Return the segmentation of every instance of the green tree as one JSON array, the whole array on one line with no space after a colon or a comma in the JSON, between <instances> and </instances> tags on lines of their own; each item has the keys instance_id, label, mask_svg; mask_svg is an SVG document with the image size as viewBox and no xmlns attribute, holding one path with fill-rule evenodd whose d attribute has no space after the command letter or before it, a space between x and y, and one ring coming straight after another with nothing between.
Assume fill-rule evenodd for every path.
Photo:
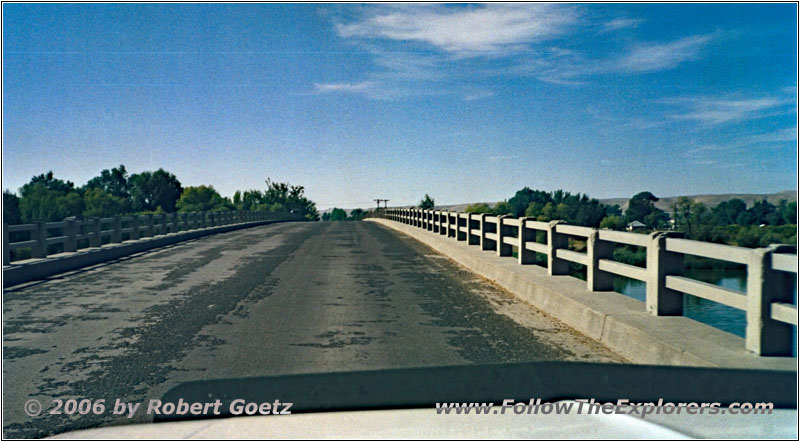
<instances>
[{"instance_id":1,"label":"green tree","mask_svg":"<svg viewBox=\"0 0 800 442\"><path fill-rule=\"evenodd\" d=\"M47 173L32 177L29 183L25 184L20 189L20 195L23 199L29 191L31 189L35 186L41 186L48 190L54 191L61 195L64 195L76 189L73 182L60 180L55 178L52 171L48 171Z\"/></svg>"},{"instance_id":2,"label":"green tree","mask_svg":"<svg viewBox=\"0 0 800 442\"><path fill-rule=\"evenodd\" d=\"M355 208L357 209L352 209L350 212L349 219L352 220L357 220L355 221L362 220L367 214L367 212L360 208Z\"/></svg>"},{"instance_id":3,"label":"green tree","mask_svg":"<svg viewBox=\"0 0 800 442\"><path fill-rule=\"evenodd\" d=\"M347 215L346 211L340 208L334 208L330 213L329 221L343 221L347 220Z\"/></svg>"},{"instance_id":4,"label":"green tree","mask_svg":"<svg viewBox=\"0 0 800 442\"><path fill-rule=\"evenodd\" d=\"M424 198L421 200L418 206L421 209L426 209L430 210L434 208L435 206L434 199L432 198L427 194L425 194Z\"/></svg>"},{"instance_id":5,"label":"green tree","mask_svg":"<svg viewBox=\"0 0 800 442\"><path fill-rule=\"evenodd\" d=\"M605 206L606 210L606 215L609 216L622 216L622 211L621 207L617 204L613 205L607 205Z\"/></svg>"},{"instance_id":6,"label":"green tree","mask_svg":"<svg viewBox=\"0 0 800 442\"><path fill-rule=\"evenodd\" d=\"M127 202L130 198L129 184L128 179L128 174L124 165L121 165L117 168L102 170L100 175L89 180L84 187L86 189L98 188L113 196L120 198Z\"/></svg>"},{"instance_id":7,"label":"green tree","mask_svg":"<svg viewBox=\"0 0 800 442\"><path fill-rule=\"evenodd\" d=\"M792 202L785 205L778 206L782 209L780 209L784 224L797 224L797 202Z\"/></svg>"},{"instance_id":8,"label":"green tree","mask_svg":"<svg viewBox=\"0 0 800 442\"><path fill-rule=\"evenodd\" d=\"M484 203L477 203L475 204L471 204L466 206L465 211L467 213L491 213L492 211L488 204Z\"/></svg>"},{"instance_id":9,"label":"green tree","mask_svg":"<svg viewBox=\"0 0 800 442\"><path fill-rule=\"evenodd\" d=\"M496 204L491 210L490 214L491 213L495 215L513 215L514 209L510 203L506 201L501 201Z\"/></svg>"},{"instance_id":10,"label":"green tree","mask_svg":"<svg viewBox=\"0 0 800 442\"><path fill-rule=\"evenodd\" d=\"M600 223L599 227L602 229L625 230L626 225L624 218L618 215L611 215L604 218Z\"/></svg>"},{"instance_id":11,"label":"green tree","mask_svg":"<svg viewBox=\"0 0 800 442\"><path fill-rule=\"evenodd\" d=\"M319 220L319 214L314 203L304 196L304 186L294 186L287 183L274 182L269 179L266 179L267 189L261 196L261 204L268 206L270 211L282 207L282 211L303 216L310 220Z\"/></svg>"},{"instance_id":12,"label":"green tree","mask_svg":"<svg viewBox=\"0 0 800 442\"><path fill-rule=\"evenodd\" d=\"M84 193L83 197L85 207L83 211L83 216L87 218L92 217L107 217L121 215L125 213L127 202L124 198L114 196L100 188L88 188Z\"/></svg>"},{"instance_id":13,"label":"green tree","mask_svg":"<svg viewBox=\"0 0 800 442\"><path fill-rule=\"evenodd\" d=\"M60 221L67 217L80 215L83 211L84 203L82 198L75 188L73 183L54 178L52 171L45 174L33 177L30 182L20 187L20 196L19 207L20 219L22 223Z\"/></svg>"},{"instance_id":14,"label":"green tree","mask_svg":"<svg viewBox=\"0 0 800 442\"><path fill-rule=\"evenodd\" d=\"M199 186L192 186L184 188L182 193L176 205L179 212L223 211L234 209L212 186L201 185Z\"/></svg>"},{"instance_id":15,"label":"green tree","mask_svg":"<svg viewBox=\"0 0 800 442\"><path fill-rule=\"evenodd\" d=\"M508 200L508 204L510 208L510 214L515 216L520 217L526 214L527 210L531 204L539 204L542 206L548 202L552 201L552 196L546 192L538 190L533 190L526 186L522 189L518 190L513 197Z\"/></svg>"},{"instance_id":16,"label":"green tree","mask_svg":"<svg viewBox=\"0 0 800 442\"><path fill-rule=\"evenodd\" d=\"M701 229L708 224L708 210L704 204L682 196L673 206L675 225L676 229L685 232L687 237L697 239Z\"/></svg>"},{"instance_id":17,"label":"green tree","mask_svg":"<svg viewBox=\"0 0 800 442\"><path fill-rule=\"evenodd\" d=\"M3 193L3 222L12 225L19 224L21 223L20 208L20 200L18 196L6 189Z\"/></svg>"},{"instance_id":18,"label":"green tree","mask_svg":"<svg viewBox=\"0 0 800 442\"><path fill-rule=\"evenodd\" d=\"M650 192L646 191L637 194L632 197L629 202L628 207L625 212L626 221L629 223L635 221L639 221L651 228L657 228L663 226L669 219L668 215L663 211L657 208L654 203L660 200Z\"/></svg>"},{"instance_id":19,"label":"green tree","mask_svg":"<svg viewBox=\"0 0 800 442\"><path fill-rule=\"evenodd\" d=\"M182 192L182 187L180 181L172 174L162 169L158 169L157 171L153 172L146 171L141 173L132 175L129 181L132 207L134 211L156 211L160 206L164 212L175 212L177 202Z\"/></svg>"},{"instance_id":20,"label":"green tree","mask_svg":"<svg viewBox=\"0 0 800 442\"><path fill-rule=\"evenodd\" d=\"M747 208L745 201L738 199L731 199L720 203L711 210L711 222L716 225L729 225L737 223L737 219L741 213L745 212Z\"/></svg>"},{"instance_id":21,"label":"green tree","mask_svg":"<svg viewBox=\"0 0 800 442\"><path fill-rule=\"evenodd\" d=\"M770 203L766 200L754 202L754 206L747 210L753 214L754 224L760 225L763 224L769 224L772 216L776 212L776 207Z\"/></svg>"}]
</instances>

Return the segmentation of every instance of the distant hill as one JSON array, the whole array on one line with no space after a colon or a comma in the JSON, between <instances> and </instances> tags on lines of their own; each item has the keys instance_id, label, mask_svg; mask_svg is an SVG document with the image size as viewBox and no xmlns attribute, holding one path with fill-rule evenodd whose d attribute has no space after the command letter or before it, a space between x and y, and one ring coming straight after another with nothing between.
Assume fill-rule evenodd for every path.
<instances>
[{"instance_id":1,"label":"distant hill","mask_svg":"<svg viewBox=\"0 0 800 442\"><path fill-rule=\"evenodd\" d=\"M715 194L687 195L687 197L696 201L704 203L709 208L713 207L724 201L737 198L745 201L749 208L756 202L765 199L776 206L783 198L789 202L797 201L797 191L789 190L780 192L771 194ZM661 197L655 205L659 208L668 212L672 211L672 205L682 196L674 196L670 197ZM630 197L625 198L621 198L599 199L599 202L610 205L620 205L624 210L627 206ZM436 208L459 212L463 212L468 205L474 203L461 204L438 206ZM484 202L491 206L497 202Z\"/></svg>"},{"instance_id":2,"label":"distant hill","mask_svg":"<svg viewBox=\"0 0 800 442\"><path fill-rule=\"evenodd\" d=\"M760 201L765 199L772 204L776 205L782 200L786 200L789 202L797 201L797 191L789 190L771 194L715 194L687 195L686 197L704 204L710 208L714 207L720 203L732 199L739 199L744 200L748 207L752 206L756 201ZM681 196L675 196L671 197L660 197L659 201L655 203L655 206L668 212L672 210L672 205L676 203ZM610 205L619 204L624 210L626 207L630 198L614 198L610 199L599 199L601 203Z\"/></svg>"}]
</instances>

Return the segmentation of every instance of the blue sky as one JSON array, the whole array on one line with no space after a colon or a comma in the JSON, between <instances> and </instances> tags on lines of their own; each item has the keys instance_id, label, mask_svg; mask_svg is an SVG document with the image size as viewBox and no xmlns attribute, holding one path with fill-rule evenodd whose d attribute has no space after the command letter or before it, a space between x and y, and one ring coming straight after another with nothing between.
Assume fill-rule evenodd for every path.
<instances>
[{"instance_id":1,"label":"blue sky","mask_svg":"<svg viewBox=\"0 0 800 442\"><path fill-rule=\"evenodd\" d=\"M176 174L184 185L212 184L225 196L238 189L263 188L265 178L303 185L320 207L369 207L373 198L390 198L390 204L413 204L428 192L441 204L502 200L524 186L546 190L563 189L596 197L627 197L646 189L660 196L733 192L764 193L797 188L797 12L795 4L530 4L526 5L188 4L7 4L3 4L3 188L15 190L35 175L49 170L80 185L103 170L124 163L131 173L162 167Z\"/></svg>"}]
</instances>

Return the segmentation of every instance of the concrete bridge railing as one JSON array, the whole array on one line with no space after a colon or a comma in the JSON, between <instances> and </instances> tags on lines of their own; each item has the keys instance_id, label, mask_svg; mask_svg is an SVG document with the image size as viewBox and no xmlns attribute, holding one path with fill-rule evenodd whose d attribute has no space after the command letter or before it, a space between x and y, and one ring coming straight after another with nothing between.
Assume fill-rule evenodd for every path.
<instances>
[{"instance_id":1,"label":"concrete bridge railing","mask_svg":"<svg viewBox=\"0 0 800 442\"><path fill-rule=\"evenodd\" d=\"M683 239L679 232L655 232L649 235L569 225L559 221L541 222L534 219L417 209L387 209L378 212L378 216L413 226L511 258L516 248L519 265L533 264L536 252L545 256L549 275L561 275L569 273L569 263L576 263L586 267L586 280L589 291L612 291L614 274L644 282L646 286L645 311L657 316L679 316L683 314L683 295L688 294L746 311L745 345L747 350L763 356L786 356L792 353L798 317L794 291L798 263L795 245L773 245L767 248L751 249ZM684 259L687 255L741 264L747 267L747 290L742 292L688 278L683 275ZM641 267L612 260L615 245L630 245L646 249L646 267ZM586 242L585 253L569 250L570 237ZM536 232L542 232L547 242L536 242Z\"/></svg>"},{"instance_id":2,"label":"concrete bridge railing","mask_svg":"<svg viewBox=\"0 0 800 442\"><path fill-rule=\"evenodd\" d=\"M63 244L63 252L74 252L83 248L100 247L106 237L110 243L123 243L123 234L128 234L130 240L204 228L275 219L279 219L283 215L267 212L243 211L227 211L223 212L197 212L120 216L82 220L72 217L59 222L43 222L19 225L3 224L3 265L9 265L11 261L11 250L30 248L30 258L44 258L48 256L48 248L52 245ZM27 232L30 239L22 241L10 242L10 233ZM81 240L86 240L85 246L79 247Z\"/></svg>"},{"instance_id":3,"label":"concrete bridge railing","mask_svg":"<svg viewBox=\"0 0 800 442\"><path fill-rule=\"evenodd\" d=\"M152 249L213 234L277 222L307 220L299 215L249 211L229 211L225 212L202 212L137 215L82 220L71 218L59 222L39 223L19 225L3 225L3 286L7 287L107 261ZM11 250L29 249L30 258L12 260ZM11 236L28 238L11 242Z\"/></svg>"}]
</instances>

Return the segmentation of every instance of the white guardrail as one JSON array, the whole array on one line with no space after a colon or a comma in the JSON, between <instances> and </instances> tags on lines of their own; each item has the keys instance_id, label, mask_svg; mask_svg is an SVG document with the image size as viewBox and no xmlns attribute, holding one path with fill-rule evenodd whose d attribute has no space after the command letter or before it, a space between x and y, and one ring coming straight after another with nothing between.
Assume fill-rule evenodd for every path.
<instances>
[{"instance_id":1,"label":"white guardrail","mask_svg":"<svg viewBox=\"0 0 800 442\"><path fill-rule=\"evenodd\" d=\"M798 318L795 291L798 262L795 245L773 245L767 248L751 249L684 239L679 232L655 232L649 235L568 225L560 221L542 222L527 218L417 209L384 209L377 216L407 224L495 252L500 256L512 256L515 250L519 264L533 264L536 252L546 256L548 275L568 274L570 261L585 266L588 289L592 291L613 291L613 276L618 275L644 282L646 286L645 310L657 316L683 315L683 295L688 294L732 307L746 312L745 347L750 351L763 356L791 355ZM742 292L703 282L683 276L685 255L721 260L744 265L747 269L747 290ZM621 244L646 248L646 268L613 261L614 247ZM586 252L582 253L567 249L570 236L586 241ZM546 243L535 242L537 231L546 232Z\"/></svg>"}]
</instances>

